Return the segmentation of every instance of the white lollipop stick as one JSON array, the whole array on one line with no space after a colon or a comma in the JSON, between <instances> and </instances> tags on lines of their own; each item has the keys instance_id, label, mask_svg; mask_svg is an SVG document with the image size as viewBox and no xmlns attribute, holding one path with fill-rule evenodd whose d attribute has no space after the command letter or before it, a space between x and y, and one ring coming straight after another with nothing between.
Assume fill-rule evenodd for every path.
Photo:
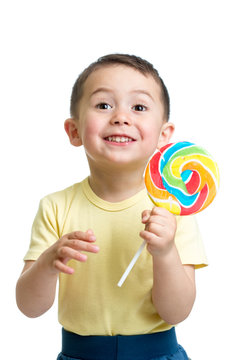
<instances>
[{"instance_id":1,"label":"white lollipop stick","mask_svg":"<svg viewBox=\"0 0 240 360\"><path fill-rule=\"evenodd\" d=\"M145 239L134 256L128 266L121 278L117 285L119 286L117 287L121 287L122 285L126 279L130 272L137 260L144 248L146 243Z\"/></svg>"}]
</instances>

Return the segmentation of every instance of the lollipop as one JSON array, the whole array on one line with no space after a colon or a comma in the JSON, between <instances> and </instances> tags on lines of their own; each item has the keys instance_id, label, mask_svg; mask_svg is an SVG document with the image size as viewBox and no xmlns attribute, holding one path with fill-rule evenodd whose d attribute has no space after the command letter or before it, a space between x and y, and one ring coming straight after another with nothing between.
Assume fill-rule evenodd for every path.
<instances>
[{"instance_id":1,"label":"lollipop","mask_svg":"<svg viewBox=\"0 0 240 360\"><path fill-rule=\"evenodd\" d=\"M206 150L190 142L179 142L166 145L153 155L147 166L145 174L145 183L148 194L153 203L157 206L165 208L175 215L188 215L198 213L207 207L213 200L216 195L219 185L219 172L217 164ZM122 285L142 251L145 245L145 240L142 244L133 258L118 284L119 288Z\"/></svg>"},{"instance_id":2,"label":"lollipop","mask_svg":"<svg viewBox=\"0 0 240 360\"><path fill-rule=\"evenodd\" d=\"M164 207L175 215L190 215L201 211L207 207L213 200L217 192L219 184L219 173L217 165L208 152L202 148L192 143L186 142L181 142L166 145L152 157L147 166L145 174L145 182L149 197L156 206Z\"/></svg>"}]
</instances>

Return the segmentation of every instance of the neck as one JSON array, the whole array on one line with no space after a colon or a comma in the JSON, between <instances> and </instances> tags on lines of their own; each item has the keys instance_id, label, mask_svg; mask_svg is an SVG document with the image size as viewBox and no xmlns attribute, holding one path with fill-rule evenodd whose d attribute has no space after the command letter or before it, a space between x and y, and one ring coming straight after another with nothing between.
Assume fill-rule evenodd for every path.
<instances>
[{"instance_id":1,"label":"neck","mask_svg":"<svg viewBox=\"0 0 240 360\"><path fill-rule=\"evenodd\" d=\"M89 180L90 185L95 194L101 198L106 201L113 202L119 202L131 197L144 188L144 183L143 174L144 168L142 171L136 170L132 170L131 173L122 171L114 172L113 169L108 169L104 171L98 171L98 169L90 169L91 174Z\"/></svg>"}]
</instances>

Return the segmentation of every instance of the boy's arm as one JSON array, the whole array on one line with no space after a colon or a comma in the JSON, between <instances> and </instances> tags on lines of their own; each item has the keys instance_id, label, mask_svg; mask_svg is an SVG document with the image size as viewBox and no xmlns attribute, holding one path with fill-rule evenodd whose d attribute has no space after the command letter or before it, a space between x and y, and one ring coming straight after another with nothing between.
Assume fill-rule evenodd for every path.
<instances>
[{"instance_id":1,"label":"boy's arm","mask_svg":"<svg viewBox=\"0 0 240 360\"><path fill-rule=\"evenodd\" d=\"M52 305L55 298L56 286L59 273L62 272L71 275L75 271L66 264L71 258L84 263L87 259L87 255L80 253L83 251L94 253L98 252L99 248L92 244L96 239L91 230L86 231L88 232L75 232L65 235L49 248L41 254L37 261L27 261L16 285L16 300L19 308L27 317L38 317L47 311Z\"/></svg>"},{"instance_id":2,"label":"boy's arm","mask_svg":"<svg viewBox=\"0 0 240 360\"><path fill-rule=\"evenodd\" d=\"M49 274L48 270L43 266L40 258L36 261L26 261L25 265L17 283L16 290L16 299L18 307L26 316L31 317L37 317L41 315L47 311L52 305L54 301L55 297L56 285L58 277L58 274Z\"/></svg>"},{"instance_id":3,"label":"boy's arm","mask_svg":"<svg viewBox=\"0 0 240 360\"><path fill-rule=\"evenodd\" d=\"M154 208L151 212L147 211L143 212L143 223L146 224L145 230L139 234L147 241L147 248L153 258L153 282L152 297L153 303L162 319L168 323L174 325L184 320L189 315L194 303L196 294L195 283L195 273L194 266L190 265L182 265L174 240L176 229L176 219L171 213L164 209L160 208Z\"/></svg>"},{"instance_id":4,"label":"boy's arm","mask_svg":"<svg viewBox=\"0 0 240 360\"><path fill-rule=\"evenodd\" d=\"M180 260L176 249L164 259L153 258L153 279L152 300L160 316L169 324L175 325L187 318L191 311L194 303L196 294L195 283L195 270L193 265L187 265L183 266Z\"/></svg>"}]
</instances>

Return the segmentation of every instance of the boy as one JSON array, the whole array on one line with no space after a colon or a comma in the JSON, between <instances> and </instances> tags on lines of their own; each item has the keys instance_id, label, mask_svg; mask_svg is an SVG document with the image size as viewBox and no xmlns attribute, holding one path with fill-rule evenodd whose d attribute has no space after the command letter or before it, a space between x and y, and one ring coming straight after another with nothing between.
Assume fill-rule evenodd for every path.
<instances>
[{"instance_id":1,"label":"boy","mask_svg":"<svg viewBox=\"0 0 240 360\"><path fill-rule=\"evenodd\" d=\"M33 225L30 249L24 258L26 262L16 288L17 303L21 311L29 317L38 317L51 307L55 298L56 283L59 277L59 320L63 327L63 347L58 359L64 360L73 358L82 359L165 359L168 354L173 359L187 359L186 353L176 340L174 325L182 321L190 314L195 298L195 287L194 268L206 265L206 259L195 221L193 217L176 217L163 208L153 208L144 188L143 174L147 161L156 148L168 144L175 127L169 121L169 99L167 90L161 78L150 63L135 56L115 54L103 57L88 67L79 77L74 85L71 100L71 117L65 121L65 129L73 146L84 146L90 169L89 178L64 190L48 196L42 200ZM121 289L117 287L117 283L139 245L141 238L146 239L147 247Z\"/></svg>"}]
</instances>

